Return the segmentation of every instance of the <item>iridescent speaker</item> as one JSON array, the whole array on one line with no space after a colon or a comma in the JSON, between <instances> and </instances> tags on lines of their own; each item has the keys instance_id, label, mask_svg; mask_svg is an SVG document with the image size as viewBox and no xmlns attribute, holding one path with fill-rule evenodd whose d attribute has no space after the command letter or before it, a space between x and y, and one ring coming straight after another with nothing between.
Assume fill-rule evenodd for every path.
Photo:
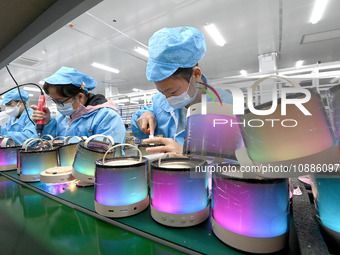
<instances>
[{"instance_id":1,"label":"iridescent speaker","mask_svg":"<svg viewBox=\"0 0 340 255\"><path fill-rule=\"evenodd\" d=\"M340 84L335 86L334 86L326 91L326 95L327 95L330 113L333 126L338 142L339 145L340 141Z\"/></svg>"},{"instance_id":2,"label":"iridescent speaker","mask_svg":"<svg viewBox=\"0 0 340 255\"><path fill-rule=\"evenodd\" d=\"M18 147L17 150L17 173L19 176L21 171L20 160L20 152L25 150L27 143L29 143L31 141L37 139L35 138L30 138L25 141L24 142L22 145L23 146Z\"/></svg>"},{"instance_id":3,"label":"iridescent speaker","mask_svg":"<svg viewBox=\"0 0 340 255\"><path fill-rule=\"evenodd\" d=\"M76 155L73 164L72 174L75 178L87 183L94 183L95 167L96 167L95 162L96 160L101 159L106 152L112 145L114 142L112 137L108 137L103 135L95 135L88 138L84 141L79 142L78 145ZM112 153L117 156L122 156L121 149L115 149ZM103 141L95 140L93 138L101 138L99 137L110 140L108 143Z\"/></svg>"},{"instance_id":4,"label":"iridescent speaker","mask_svg":"<svg viewBox=\"0 0 340 255\"><path fill-rule=\"evenodd\" d=\"M239 148L242 143L240 125L236 124L237 120L236 116L233 115L232 105L226 104L218 104L211 102L207 102L205 103L201 103L195 104L189 107L187 115L187 120L183 150L183 155L200 156L211 156L235 159L235 150Z\"/></svg>"},{"instance_id":5,"label":"iridescent speaker","mask_svg":"<svg viewBox=\"0 0 340 255\"><path fill-rule=\"evenodd\" d=\"M129 144L121 144L112 147L106 152L102 159L96 161L95 182L95 209L97 213L107 217L113 217L113 218L130 216L138 213L146 209L149 203L147 173L147 159L142 157L142 155L138 148ZM115 157L106 159L107 154L108 152L122 146L129 146L137 149L139 153L139 157Z\"/></svg>"},{"instance_id":6,"label":"iridescent speaker","mask_svg":"<svg viewBox=\"0 0 340 255\"><path fill-rule=\"evenodd\" d=\"M248 252L257 253L270 253L278 251L284 248L288 240L289 220L289 191L287 179L245 179L241 178L236 175L223 170L213 172L212 207L212 229L215 235L223 242L237 249ZM228 169L228 164L222 165L221 169ZM230 165L235 168L240 167L236 165Z\"/></svg>"},{"instance_id":7,"label":"iridescent speaker","mask_svg":"<svg viewBox=\"0 0 340 255\"><path fill-rule=\"evenodd\" d=\"M143 156L151 155L152 153L147 152L146 150L147 148L151 148L155 147L164 146L164 144L151 144L141 143L143 144L139 144L138 147L138 148L141 152Z\"/></svg>"},{"instance_id":8,"label":"iridescent speaker","mask_svg":"<svg viewBox=\"0 0 340 255\"><path fill-rule=\"evenodd\" d=\"M45 170L40 173L40 182L44 183L53 184L57 184L69 182L75 180L75 179L72 175L72 166L70 165L66 166L56 166Z\"/></svg>"},{"instance_id":9,"label":"iridescent speaker","mask_svg":"<svg viewBox=\"0 0 340 255\"><path fill-rule=\"evenodd\" d=\"M156 160L157 160L162 157L164 153L159 153L153 154L145 150L148 148L152 148L160 146L164 146L164 144L145 144L143 143L138 145L138 148L141 152L143 156L143 157L147 158L148 162L148 184L150 184L151 178L151 173L150 171L151 167L151 163Z\"/></svg>"},{"instance_id":10,"label":"iridescent speaker","mask_svg":"<svg viewBox=\"0 0 340 255\"><path fill-rule=\"evenodd\" d=\"M176 227L189 227L200 223L207 219L209 215L208 184L207 179L207 174L203 172L194 173L197 166L198 167L204 167L207 163L203 160L197 159L177 158L160 159L151 163L151 215L153 219L159 223L169 226Z\"/></svg>"},{"instance_id":11,"label":"iridescent speaker","mask_svg":"<svg viewBox=\"0 0 340 255\"><path fill-rule=\"evenodd\" d=\"M244 115L238 115L238 120L241 124L243 137L250 159L256 162L275 162L291 160L307 157L311 157L331 148L335 145L334 135L319 94L316 89L308 89L311 95L310 99L301 105L312 115L305 115L298 106L292 103L288 103L283 107L280 99L267 103L256 106L256 110L269 110L277 103L276 109L271 113L264 115L255 114L247 109ZM303 93L292 93L287 96L289 100L303 99L307 96ZM296 88L302 91L300 85L291 80L284 78L294 84ZM253 87L253 91L260 83L268 76L257 81ZM282 107L286 112L281 111Z\"/></svg>"},{"instance_id":12,"label":"iridescent speaker","mask_svg":"<svg viewBox=\"0 0 340 255\"><path fill-rule=\"evenodd\" d=\"M58 150L59 154L60 166L72 166L74 161L77 150L78 144L80 140L82 139L76 136L70 136L65 139L64 143L60 146Z\"/></svg>"},{"instance_id":13,"label":"iridescent speaker","mask_svg":"<svg viewBox=\"0 0 340 255\"><path fill-rule=\"evenodd\" d=\"M329 239L336 243L337 243L338 248L340 247L339 242L340 244L340 176L338 175L331 176L319 175L313 175L312 180L312 187L315 203L317 210L317 215L321 228L325 234L325 239Z\"/></svg>"},{"instance_id":14,"label":"iridescent speaker","mask_svg":"<svg viewBox=\"0 0 340 255\"><path fill-rule=\"evenodd\" d=\"M34 182L40 180L40 173L46 169L54 167L58 165L58 161L57 148L53 147L52 144L45 140L39 139L33 139L28 142L25 146L24 150L20 150L20 169L21 167L20 176L20 180L26 182ZM29 146L34 143L39 142L41 143L35 146Z\"/></svg>"},{"instance_id":15,"label":"iridescent speaker","mask_svg":"<svg viewBox=\"0 0 340 255\"><path fill-rule=\"evenodd\" d=\"M1 138L0 157L0 171L16 170L17 166L17 149L21 146L16 146L14 140L11 138Z\"/></svg>"}]
</instances>

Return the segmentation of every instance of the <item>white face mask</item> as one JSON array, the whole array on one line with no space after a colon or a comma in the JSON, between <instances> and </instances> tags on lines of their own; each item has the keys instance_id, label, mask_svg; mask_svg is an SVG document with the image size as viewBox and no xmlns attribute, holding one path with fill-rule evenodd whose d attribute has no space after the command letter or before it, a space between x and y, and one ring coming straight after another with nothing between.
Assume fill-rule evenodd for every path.
<instances>
[{"instance_id":1,"label":"white face mask","mask_svg":"<svg viewBox=\"0 0 340 255\"><path fill-rule=\"evenodd\" d=\"M73 105L72 105L75 100L75 98L72 103L67 103L63 105L57 104L57 110L62 114L66 116L71 116L75 110L73 109Z\"/></svg>"},{"instance_id":2,"label":"white face mask","mask_svg":"<svg viewBox=\"0 0 340 255\"><path fill-rule=\"evenodd\" d=\"M190 78L189 85L187 91L183 92L181 95L177 96L173 96L166 98L167 101L169 105L175 109L180 109L191 103L196 97L197 95L197 88L195 88L195 94L191 98L188 93L188 92L191 85L191 80Z\"/></svg>"},{"instance_id":3,"label":"white face mask","mask_svg":"<svg viewBox=\"0 0 340 255\"><path fill-rule=\"evenodd\" d=\"M9 115L13 117L17 117L19 115L20 109L21 106L18 106L19 102L17 105L13 107L7 106L5 108L5 112Z\"/></svg>"}]
</instances>

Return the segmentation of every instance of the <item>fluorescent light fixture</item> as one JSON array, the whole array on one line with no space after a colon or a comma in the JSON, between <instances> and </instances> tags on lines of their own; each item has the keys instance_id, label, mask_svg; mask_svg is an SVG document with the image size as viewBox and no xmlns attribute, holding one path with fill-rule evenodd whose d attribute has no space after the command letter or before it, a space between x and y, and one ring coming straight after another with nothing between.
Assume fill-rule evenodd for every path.
<instances>
[{"instance_id":1,"label":"fluorescent light fixture","mask_svg":"<svg viewBox=\"0 0 340 255\"><path fill-rule=\"evenodd\" d=\"M224 46L226 43L226 42L217 28L213 23L210 23L206 25L205 28L209 34L216 43L216 44L220 46Z\"/></svg>"},{"instance_id":2,"label":"fluorescent light fixture","mask_svg":"<svg viewBox=\"0 0 340 255\"><path fill-rule=\"evenodd\" d=\"M247 71L245 70L241 70L240 73L242 76L247 76Z\"/></svg>"},{"instance_id":3,"label":"fluorescent light fixture","mask_svg":"<svg viewBox=\"0 0 340 255\"><path fill-rule=\"evenodd\" d=\"M40 89L35 87L31 87L25 86L24 87L23 89L26 91L39 92L40 92Z\"/></svg>"},{"instance_id":4,"label":"fluorescent light fixture","mask_svg":"<svg viewBox=\"0 0 340 255\"><path fill-rule=\"evenodd\" d=\"M94 67L104 70L115 73L119 73L119 70L105 65L94 62L91 65Z\"/></svg>"},{"instance_id":5,"label":"fluorescent light fixture","mask_svg":"<svg viewBox=\"0 0 340 255\"><path fill-rule=\"evenodd\" d=\"M124 106L126 104L122 103L118 103L119 106Z\"/></svg>"},{"instance_id":6,"label":"fluorescent light fixture","mask_svg":"<svg viewBox=\"0 0 340 255\"><path fill-rule=\"evenodd\" d=\"M137 92L143 91L142 90L135 88L133 88L132 91Z\"/></svg>"},{"instance_id":7,"label":"fluorescent light fixture","mask_svg":"<svg viewBox=\"0 0 340 255\"><path fill-rule=\"evenodd\" d=\"M149 56L148 50L145 49L140 47L135 47L135 49L134 50L140 54L148 58Z\"/></svg>"},{"instance_id":8,"label":"fluorescent light fixture","mask_svg":"<svg viewBox=\"0 0 340 255\"><path fill-rule=\"evenodd\" d=\"M29 92L29 97L33 97L35 95L30 93Z\"/></svg>"},{"instance_id":9,"label":"fluorescent light fixture","mask_svg":"<svg viewBox=\"0 0 340 255\"><path fill-rule=\"evenodd\" d=\"M40 81L39 82L40 85L44 85L45 81L42 80Z\"/></svg>"},{"instance_id":10,"label":"fluorescent light fixture","mask_svg":"<svg viewBox=\"0 0 340 255\"><path fill-rule=\"evenodd\" d=\"M304 61L302 60L298 60L296 63L295 67L298 68L300 68L302 66Z\"/></svg>"},{"instance_id":11,"label":"fluorescent light fixture","mask_svg":"<svg viewBox=\"0 0 340 255\"><path fill-rule=\"evenodd\" d=\"M313 9L311 17L309 22L313 24L315 24L320 21L325 10L326 6L328 2L328 0L315 0Z\"/></svg>"},{"instance_id":12,"label":"fluorescent light fixture","mask_svg":"<svg viewBox=\"0 0 340 255\"><path fill-rule=\"evenodd\" d=\"M283 71L278 74L280 75L296 74L300 73L311 72L315 71L315 68L317 67L309 67L307 68L302 68L298 70L293 70ZM336 65L330 65L318 66L317 69L318 71L328 69L333 69L340 68L340 65L338 64L334 64Z\"/></svg>"}]
</instances>

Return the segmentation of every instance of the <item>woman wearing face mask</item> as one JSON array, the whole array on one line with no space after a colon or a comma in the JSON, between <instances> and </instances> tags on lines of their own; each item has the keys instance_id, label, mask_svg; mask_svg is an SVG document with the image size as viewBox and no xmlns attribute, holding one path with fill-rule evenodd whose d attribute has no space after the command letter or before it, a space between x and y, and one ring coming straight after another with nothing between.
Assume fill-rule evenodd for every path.
<instances>
[{"instance_id":1,"label":"woman wearing face mask","mask_svg":"<svg viewBox=\"0 0 340 255\"><path fill-rule=\"evenodd\" d=\"M22 97L22 101L19 94L18 89L13 89L5 94L2 102L5 106L5 112L10 116L5 125L0 127L0 133L3 137L12 138L16 144L22 144L26 140L30 138L38 138L35 125L29 119L27 115L23 101L27 102L29 95L25 90L20 90L21 95ZM32 116L33 110L26 108L30 116Z\"/></svg>"},{"instance_id":2,"label":"woman wearing face mask","mask_svg":"<svg viewBox=\"0 0 340 255\"><path fill-rule=\"evenodd\" d=\"M153 105L144 107L134 114L131 121L133 134L139 139L148 138L147 130L150 129L150 135L155 135L162 134L164 138L150 138L143 141L146 143L160 143L165 145L146 149L152 153L169 152L182 153L187 109L191 105L201 101L201 95L205 92L197 87L205 88L211 93L213 93L199 82L209 84L207 79L198 65L198 61L202 59L206 51L206 43L203 35L198 29L191 27L176 27L174 28L164 28L156 32L149 40L149 57L147 65L146 74L147 79L154 83L159 93L152 97ZM226 91L215 88L223 103L232 104L232 95ZM207 101L212 101L212 98L207 97Z\"/></svg>"},{"instance_id":3,"label":"woman wearing face mask","mask_svg":"<svg viewBox=\"0 0 340 255\"><path fill-rule=\"evenodd\" d=\"M45 125L42 134L49 134L53 136L90 136L96 134L111 135L116 143L125 143L126 130L122 120L115 110L114 104L111 100L107 100L103 95L95 94L87 92L92 90L96 87L97 83L94 79L80 72L73 68L65 67L61 67L55 74L50 77L45 79L45 83L43 86L45 93L50 96L51 100L55 103L60 114L57 119L51 117L49 109L45 107L46 114L37 110L37 106L32 105L31 108L34 109L33 118L34 122L45 118Z\"/></svg>"}]
</instances>

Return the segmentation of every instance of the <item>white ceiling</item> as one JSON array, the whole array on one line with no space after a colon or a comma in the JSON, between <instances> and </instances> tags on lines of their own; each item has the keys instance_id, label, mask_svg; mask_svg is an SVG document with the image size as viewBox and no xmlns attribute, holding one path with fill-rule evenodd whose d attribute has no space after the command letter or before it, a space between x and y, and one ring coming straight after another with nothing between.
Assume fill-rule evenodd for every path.
<instances>
[{"instance_id":1,"label":"white ceiling","mask_svg":"<svg viewBox=\"0 0 340 255\"><path fill-rule=\"evenodd\" d=\"M104 94L106 83L118 87L119 94L131 92L132 88L151 89L155 86L146 80L145 76L146 58L133 50L137 46L146 48L150 37L154 32L163 27L170 27L187 25L196 27L202 31L206 38L208 50L203 60L199 63L205 75L212 80L224 77L239 75L240 69L245 69L249 73L259 72L258 55L270 52L278 52L278 68L288 68L294 66L296 61L300 59L305 60L304 65L314 64L318 61L325 62L340 61L340 38L304 44L300 44L304 35L340 29L340 1L330 0L323 18L319 23L313 25L309 23L314 1L308 0L169 0L127 0L123 1L111 0L105 0L96 6L72 21L72 27L67 24L20 56L39 61L33 66L20 66L13 61L9 66L12 73L19 83L33 82L37 83L52 74L62 66L70 66L95 78L98 82L98 87L95 92ZM209 22L215 23L228 43L222 47L218 46L213 42L204 29L204 25ZM120 70L119 75L91 67L91 62L98 62ZM8 88L14 85L5 68L0 71L0 80L3 84L2 89Z\"/></svg>"}]
</instances>

